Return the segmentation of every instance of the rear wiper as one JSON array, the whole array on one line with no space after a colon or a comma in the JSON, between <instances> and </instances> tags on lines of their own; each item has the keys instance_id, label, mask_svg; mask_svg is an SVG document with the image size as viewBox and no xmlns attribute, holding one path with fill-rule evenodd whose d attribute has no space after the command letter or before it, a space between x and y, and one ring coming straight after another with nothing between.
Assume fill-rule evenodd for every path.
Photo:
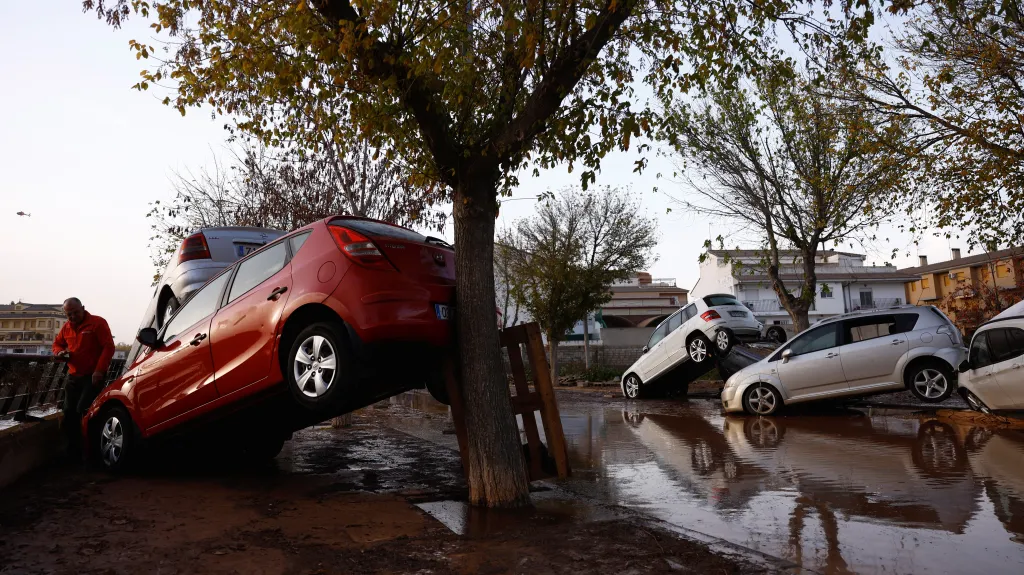
<instances>
[{"instance_id":1,"label":"rear wiper","mask_svg":"<svg viewBox=\"0 0 1024 575\"><path fill-rule=\"evenodd\" d=\"M430 244L438 245L444 247L454 250L454 247L450 244L442 239L431 236L426 236L426 242Z\"/></svg>"}]
</instances>

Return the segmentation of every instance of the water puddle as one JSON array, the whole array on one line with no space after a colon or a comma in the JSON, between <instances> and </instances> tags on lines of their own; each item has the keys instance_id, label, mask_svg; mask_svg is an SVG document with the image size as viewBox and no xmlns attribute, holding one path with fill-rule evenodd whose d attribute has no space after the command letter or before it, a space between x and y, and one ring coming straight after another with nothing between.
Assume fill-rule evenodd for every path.
<instances>
[{"instance_id":1,"label":"water puddle","mask_svg":"<svg viewBox=\"0 0 1024 575\"><path fill-rule=\"evenodd\" d=\"M906 412L835 411L822 414L767 418L721 415L712 401L694 400L687 402L647 402L611 409L607 403L563 403L561 410L574 476L562 486L599 500L639 509L672 524L716 537L826 573L1024 573L1024 433L907 417Z\"/></svg>"}]
</instances>

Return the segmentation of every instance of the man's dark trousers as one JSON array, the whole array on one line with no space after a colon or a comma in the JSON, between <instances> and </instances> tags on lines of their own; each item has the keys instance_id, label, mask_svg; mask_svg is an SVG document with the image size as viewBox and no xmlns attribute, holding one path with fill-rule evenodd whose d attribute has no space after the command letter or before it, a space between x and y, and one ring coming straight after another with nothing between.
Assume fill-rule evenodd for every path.
<instances>
[{"instance_id":1,"label":"man's dark trousers","mask_svg":"<svg viewBox=\"0 0 1024 575\"><path fill-rule=\"evenodd\" d=\"M82 453L83 441L81 430L81 420L85 412L99 393L100 387L93 384L91 375L75 376L70 376L66 385L63 408L63 421L62 425L68 442L68 453L75 457L80 457Z\"/></svg>"}]
</instances>

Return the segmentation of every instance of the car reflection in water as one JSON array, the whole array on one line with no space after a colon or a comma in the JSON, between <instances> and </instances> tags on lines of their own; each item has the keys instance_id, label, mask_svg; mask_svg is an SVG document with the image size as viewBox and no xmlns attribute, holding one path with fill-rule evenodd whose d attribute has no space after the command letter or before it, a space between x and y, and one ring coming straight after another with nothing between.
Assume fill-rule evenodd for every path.
<instances>
[{"instance_id":1,"label":"car reflection in water","mask_svg":"<svg viewBox=\"0 0 1024 575\"><path fill-rule=\"evenodd\" d=\"M672 524L722 538L827 573L857 572L1024 573L1024 435L922 420L909 415L837 410L826 415L765 418L723 415L692 400L687 407L656 407L564 413L577 486L589 494L645 511Z\"/></svg>"}]
</instances>

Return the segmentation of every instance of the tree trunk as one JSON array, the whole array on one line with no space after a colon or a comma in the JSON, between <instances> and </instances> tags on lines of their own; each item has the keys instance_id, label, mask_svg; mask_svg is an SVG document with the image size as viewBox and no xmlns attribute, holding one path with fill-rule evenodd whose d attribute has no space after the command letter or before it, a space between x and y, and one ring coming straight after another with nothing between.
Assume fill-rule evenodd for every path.
<instances>
[{"instance_id":1,"label":"tree trunk","mask_svg":"<svg viewBox=\"0 0 1024 575\"><path fill-rule=\"evenodd\" d=\"M548 332L548 337L550 372L551 381L553 386L558 386L558 357L557 353L558 349L558 341L553 336L551 332Z\"/></svg>"},{"instance_id":2,"label":"tree trunk","mask_svg":"<svg viewBox=\"0 0 1024 575\"><path fill-rule=\"evenodd\" d=\"M495 315L494 244L496 182L495 178L465 178L456 190L453 205L455 229L456 271L456 324L468 442L469 461L464 462L468 469L469 497L471 504L492 507L515 507L529 505L529 485L516 420L512 412L508 388L500 355L500 348Z\"/></svg>"},{"instance_id":3,"label":"tree trunk","mask_svg":"<svg viewBox=\"0 0 1024 575\"><path fill-rule=\"evenodd\" d=\"M584 317L583 326L584 357L584 366L586 370L590 370L590 354L589 331L589 313Z\"/></svg>"},{"instance_id":4,"label":"tree trunk","mask_svg":"<svg viewBox=\"0 0 1024 575\"><path fill-rule=\"evenodd\" d=\"M802 250L803 281L799 297L795 297L788 292L781 277L780 268L774 263L768 267L768 275L774 290L780 302L789 314L794 325L794 333L799 333L810 326L808 313L815 300L816 290L816 275L814 258L816 257L816 250Z\"/></svg>"}]
</instances>

